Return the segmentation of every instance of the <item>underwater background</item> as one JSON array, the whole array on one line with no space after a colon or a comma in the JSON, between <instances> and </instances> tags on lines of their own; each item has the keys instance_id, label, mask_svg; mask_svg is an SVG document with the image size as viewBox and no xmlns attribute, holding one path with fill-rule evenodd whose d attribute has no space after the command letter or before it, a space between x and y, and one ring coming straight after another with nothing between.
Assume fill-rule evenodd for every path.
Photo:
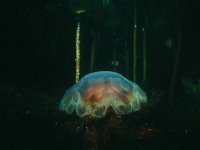
<instances>
[{"instance_id":1,"label":"underwater background","mask_svg":"<svg viewBox=\"0 0 200 150\"><path fill-rule=\"evenodd\" d=\"M131 149L144 150L148 149L157 150L167 150L200 149L200 61L199 48L200 4L198 0L183 1L179 0L28 0L15 1L11 0L0 0L1 17L0 74L0 103L1 109L0 128L0 149L6 150L17 149L23 150L66 149L72 150L87 149ZM91 72L106 71L118 72L128 79L136 83L147 93L148 103L138 111L119 117L106 117L102 119L87 120L80 118L75 114L69 115L59 110L59 104L66 90L75 84L76 80ZM80 63L76 63L79 58ZM77 75L77 69L80 74Z\"/></svg>"}]
</instances>

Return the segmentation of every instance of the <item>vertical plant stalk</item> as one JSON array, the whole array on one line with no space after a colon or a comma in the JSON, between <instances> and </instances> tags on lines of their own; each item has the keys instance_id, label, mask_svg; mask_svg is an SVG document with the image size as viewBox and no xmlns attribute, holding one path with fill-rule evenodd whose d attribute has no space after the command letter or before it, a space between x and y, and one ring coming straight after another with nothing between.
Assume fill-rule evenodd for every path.
<instances>
[{"instance_id":1,"label":"vertical plant stalk","mask_svg":"<svg viewBox=\"0 0 200 150\"><path fill-rule=\"evenodd\" d=\"M96 36L95 32L96 31L92 32L92 36L94 40L93 41L91 49L91 53L90 64L90 72L92 72L94 68L94 61L95 53L97 38L97 34Z\"/></svg>"},{"instance_id":2,"label":"vertical plant stalk","mask_svg":"<svg viewBox=\"0 0 200 150\"><path fill-rule=\"evenodd\" d=\"M115 73L116 71L116 66L117 68L116 64L117 58L117 53L116 55L117 51L117 40L115 38L114 46L113 55L113 59L112 64L113 62L113 69Z\"/></svg>"},{"instance_id":3,"label":"vertical plant stalk","mask_svg":"<svg viewBox=\"0 0 200 150\"><path fill-rule=\"evenodd\" d=\"M79 81L80 77L80 23L79 20L77 24L76 37L76 59L75 57L76 66L75 79L76 83Z\"/></svg>"},{"instance_id":4,"label":"vertical plant stalk","mask_svg":"<svg viewBox=\"0 0 200 150\"><path fill-rule=\"evenodd\" d=\"M136 82L137 76L137 44L136 46L137 40L137 8L136 4L137 6L136 0L134 0L134 23L133 38L133 81Z\"/></svg>"},{"instance_id":5,"label":"vertical plant stalk","mask_svg":"<svg viewBox=\"0 0 200 150\"><path fill-rule=\"evenodd\" d=\"M129 74L129 54L127 41L126 39L124 42L125 56L124 60L125 58L126 67L126 76L129 77L130 77Z\"/></svg>"},{"instance_id":6,"label":"vertical plant stalk","mask_svg":"<svg viewBox=\"0 0 200 150\"><path fill-rule=\"evenodd\" d=\"M170 98L174 97L173 96L174 90L176 79L178 67L180 57L181 47L181 35L182 35L181 31L180 16L181 15L177 15L177 21L178 19L177 26L178 37L177 44L177 50L175 56L174 65L172 75L170 87L169 94Z\"/></svg>"},{"instance_id":7,"label":"vertical plant stalk","mask_svg":"<svg viewBox=\"0 0 200 150\"><path fill-rule=\"evenodd\" d=\"M147 57L146 42L146 29L144 28L142 29L143 35L143 82L145 82L147 78Z\"/></svg>"}]
</instances>

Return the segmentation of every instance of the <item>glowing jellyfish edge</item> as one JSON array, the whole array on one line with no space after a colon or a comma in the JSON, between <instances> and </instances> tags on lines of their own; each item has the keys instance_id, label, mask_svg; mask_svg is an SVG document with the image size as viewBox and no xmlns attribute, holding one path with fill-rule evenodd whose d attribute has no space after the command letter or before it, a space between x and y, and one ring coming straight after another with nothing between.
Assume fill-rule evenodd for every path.
<instances>
[{"instance_id":1,"label":"glowing jellyfish edge","mask_svg":"<svg viewBox=\"0 0 200 150\"><path fill-rule=\"evenodd\" d=\"M120 74L114 72L108 71L100 71L85 75L80 81L67 90L61 101L59 106L61 110L66 111L67 114L72 114L74 110L79 117L84 117L88 116L96 118L101 118L105 116L109 108L112 108L117 115L119 116L136 111L140 110L141 103L147 103L147 97L145 92L135 83L128 80Z\"/></svg>"}]
</instances>

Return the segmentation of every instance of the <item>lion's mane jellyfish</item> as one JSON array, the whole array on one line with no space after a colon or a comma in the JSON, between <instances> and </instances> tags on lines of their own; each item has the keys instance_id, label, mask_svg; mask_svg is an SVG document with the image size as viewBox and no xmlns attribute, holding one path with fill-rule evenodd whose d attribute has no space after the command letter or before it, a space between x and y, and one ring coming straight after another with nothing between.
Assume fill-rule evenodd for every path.
<instances>
[{"instance_id":1,"label":"lion's mane jellyfish","mask_svg":"<svg viewBox=\"0 0 200 150\"><path fill-rule=\"evenodd\" d=\"M60 109L70 114L71 114L75 111L78 116L82 118L86 117L93 118L103 118L111 109L115 112L117 116L121 116L132 112L140 110L141 104L147 102L147 97L144 91L135 83L128 80L120 74L114 72L106 71L100 71L98 72L90 73L85 76L77 83L69 89L67 90L60 103Z\"/></svg>"}]
</instances>

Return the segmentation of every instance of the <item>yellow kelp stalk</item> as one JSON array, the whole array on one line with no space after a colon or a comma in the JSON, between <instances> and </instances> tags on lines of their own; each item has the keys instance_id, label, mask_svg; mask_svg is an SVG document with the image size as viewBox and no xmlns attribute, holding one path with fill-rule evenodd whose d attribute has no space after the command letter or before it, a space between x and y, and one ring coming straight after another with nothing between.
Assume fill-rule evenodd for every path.
<instances>
[{"instance_id":1,"label":"yellow kelp stalk","mask_svg":"<svg viewBox=\"0 0 200 150\"><path fill-rule=\"evenodd\" d=\"M76 65L76 74L75 79L76 83L79 81L80 77L80 23L79 21L77 25L76 36L76 59L75 57Z\"/></svg>"}]
</instances>

